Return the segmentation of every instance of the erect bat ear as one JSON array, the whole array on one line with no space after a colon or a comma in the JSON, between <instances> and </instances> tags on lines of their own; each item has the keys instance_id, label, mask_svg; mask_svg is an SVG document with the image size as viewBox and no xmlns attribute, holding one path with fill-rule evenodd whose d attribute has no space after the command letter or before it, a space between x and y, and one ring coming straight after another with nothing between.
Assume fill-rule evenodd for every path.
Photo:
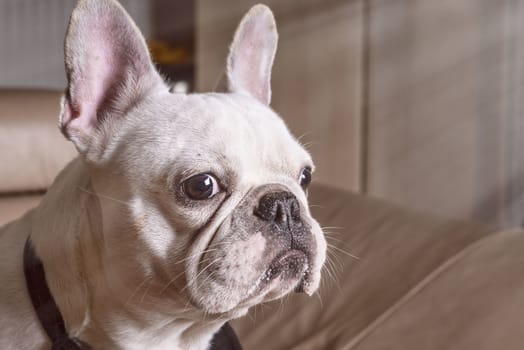
<instances>
[{"instance_id":1,"label":"erect bat ear","mask_svg":"<svg viewBox=\"0 0 524 350\"><path fill-rule=\"evenodd\" d=\"M112 129L106 124L117 123L124 118L127 110L151 89L164 86L164 82L153 66L145 41L135 24L120 4L113 0L80 0L72 13L65 41L65 63L68 85L62 100L62 110L60 118L60 127L65 136L73 142L81 154L85 153L93 143L94 136L102 129Z\"/></svg>"},{"instance_id":2,"label":"erect bat ear","mask_svg":"<svg viewBox=\"0 0 524 350\"><path fill-rule=\"evenodd\" d=\"M229 91L247 93L258 99L264 104L269 105L271 98L271 88L270 84L272 67L277 47L278 37L274 17L270 9L264 5L258 4L251 8L241 21L237 29L232 43L227 61L227 75Z\"/></svg>"}]
</instances>

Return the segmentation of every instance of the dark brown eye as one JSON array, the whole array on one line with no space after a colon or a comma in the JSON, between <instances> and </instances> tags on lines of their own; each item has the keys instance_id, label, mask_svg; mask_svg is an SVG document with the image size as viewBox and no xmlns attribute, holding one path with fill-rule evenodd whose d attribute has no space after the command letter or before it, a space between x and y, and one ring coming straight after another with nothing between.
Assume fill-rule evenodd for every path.
<instances>
[{"instance_id":1,"label":"dark brown eye","mask_svg":"<svg viewBox=\"0 0 524 350\"><path fill-rule=\"evenodd\" d=\"M183 190L187 197L194 200L201 200L210 199L220 191L220 188L216 180L212 175L208 174L200 174L192 177L184 181L183 185Z\"/></svg>"},{"instance_id":2,"label":"dark brown eye","mask_svg":"<svg viewBox=\"0 0 524 350\"><path fill-rule=\"evenodd\" d=\"M312 171L311 167L307 166L309 167L305 167L302 171L299 178L300 186L305 190L309 185L312 179Z\"/></svg>"}]
</instances>

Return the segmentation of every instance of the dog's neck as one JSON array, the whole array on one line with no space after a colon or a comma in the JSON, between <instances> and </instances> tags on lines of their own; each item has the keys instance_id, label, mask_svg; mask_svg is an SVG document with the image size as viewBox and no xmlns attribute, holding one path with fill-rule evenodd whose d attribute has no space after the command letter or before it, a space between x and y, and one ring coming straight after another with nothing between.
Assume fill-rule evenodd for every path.
<instances>
[{"instance_id":1,"label":"dog's neck","mask_svg":"<svg viewBox=\"0 0 524 350\"><path fill-rule=\"evenodd\" d=\"M141 266L128 266L127 270L134 279L121 278L113 267L126 261L115 261L118 257L111 259L106 256L106 237L103 231L110 229L102 216L103 209L93 187L91 175L82 160L76 159L61 173L34 214L31 236L37 254L43 261L49 287L64 318L68 333L97 348L147 349L206 349L213 335L226 320L198 320L196 314L186 311L188 305L166 298L152 297L148 290L154 288ZM126 199L117 199L111 205L122 206Z\"/></svg>"}]
</instances>

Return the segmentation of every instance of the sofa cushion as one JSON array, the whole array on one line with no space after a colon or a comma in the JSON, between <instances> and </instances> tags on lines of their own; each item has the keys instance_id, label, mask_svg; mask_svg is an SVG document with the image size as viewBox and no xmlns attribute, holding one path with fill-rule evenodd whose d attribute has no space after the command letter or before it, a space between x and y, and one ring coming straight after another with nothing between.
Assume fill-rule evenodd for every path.
<instances>
[{"instance_id":1,"label":"sofa cushion","mask_svg":"<svg viewBox=\"0 0 524 350\"><path fill-rule=\"evenodd\" d=\"M39 190L47 188L61 169L77 154L74 146L63 137L57 127L60 107L60 93L51 91L21 90L0 90L0 193L8 193Z\"/></svg>"},{"instance_id":2,"label":"sofa cushion","mask_svg":"<svg viewBox=\"0 0 524 350\"><path fill-rule=\"evenodd\" d=\"M0 195L0 226L19 217L23 214L28 210L34 207L39 203L42 198L42 194L34 193L33 194L23 195L11 195L7 196L3 195Z\"/></svg>"},{"instance_id":3,"label":"sofa cushion","mask_svg":"<svg viewBox=\"0 0 524 350\"><path fill-rule=\"evenodd\" d=\"M468 247L448 261L430 275L357 338L353 340L350 348L356 350L416 349L427 350L455 349L460 350L490 350L494 349L519 350L523 348L524 332L524 325L522 321L524 310L524 232L519 230L497 232Z\"/></svg>"}]
</instances>

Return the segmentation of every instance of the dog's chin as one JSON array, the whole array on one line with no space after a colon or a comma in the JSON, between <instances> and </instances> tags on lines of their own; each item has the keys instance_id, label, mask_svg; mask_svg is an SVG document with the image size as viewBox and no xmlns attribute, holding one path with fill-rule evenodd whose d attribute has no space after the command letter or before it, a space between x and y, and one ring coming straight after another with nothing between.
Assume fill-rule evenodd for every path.
<instances>
[{"instance_id":1,"label":"dog's chin","mask_svg":"<svg viewBox=\"0 0 524 350\"><path fill-rule=\"evenodd\" d=\"M318 283L312 283L312 279L316 275L311 273L311 266L308 254L300 250L293 249L280 253L267 264L267 268L258 276L253 281L251 287L245 288L246 292L243 296L239 295L239 301L232 303L228 302L227 298L208 299L203 303L195 303L208 314L219 314L234 318L241 316L246 313L249 308L257 304L277 299L291 292L303 292L310 294L307 289Z\"/></svg>"},{"instance_id":2,"label":"dog's chin","mask_svg":"<svg viewBox=\"0 0 524 350\"><path fill-rule=\"evenodd\" d=\"M304 288L308 283L310 276L310 264L307 254L300 250L293 249L282 253L272 260L268 267L260 277L256 281L250 294L254 297L258 299L262 298L263 302L277 299L293 291L298 292L304 292Z\"/></svg>"},{"instance_id":3,"label":"dog's chin","mask_svg":"<svg viewBox=\"0 0 524 350\"><path fill-rule=\"evenodd\" d=\"M237 318L245 315L250 308L258 304L267 302L281 298L286 295L293 292L300 293L304 293L310 296L318 289L320 278L320 272L315 269L311 262L309 255L303 251L295 249L291 249L278 255L268 263L266 269L255 278L250 286L234 290L220 288L216 294L200 294L199 302L195 302L192 304L206 313L204 314L231 319ZM216 295L222 296L216 299ZM234 292L241 292L237 294Z\"/></svg>"}]
</instances>

